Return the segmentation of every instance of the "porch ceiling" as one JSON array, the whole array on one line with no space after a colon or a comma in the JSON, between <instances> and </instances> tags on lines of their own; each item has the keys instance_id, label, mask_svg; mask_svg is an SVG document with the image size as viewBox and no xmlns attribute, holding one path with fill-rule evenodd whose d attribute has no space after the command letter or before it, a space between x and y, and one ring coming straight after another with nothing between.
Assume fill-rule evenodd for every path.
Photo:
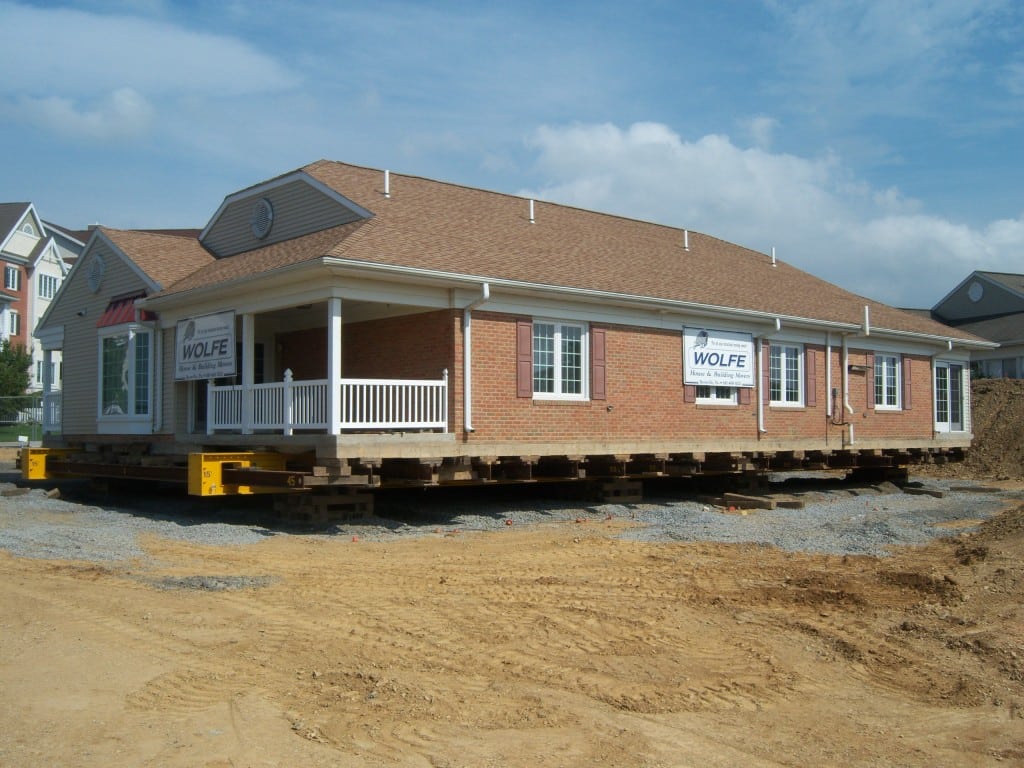
<instances>
[{"instance_id":1,"label":"porch ceiling","mask_svg":"<svg viewBox=\"0 0 1024 768\"><path fill-rule=\"evenodd\" d=\"M327 318L327 303L322 301L260 313L261 318L275 323L280 330L295 330L325 326ZM342 307L343 323L352 323L431 311L434 308L410 305L352 300L344 300Z\"/></svg>"}]
</instances>

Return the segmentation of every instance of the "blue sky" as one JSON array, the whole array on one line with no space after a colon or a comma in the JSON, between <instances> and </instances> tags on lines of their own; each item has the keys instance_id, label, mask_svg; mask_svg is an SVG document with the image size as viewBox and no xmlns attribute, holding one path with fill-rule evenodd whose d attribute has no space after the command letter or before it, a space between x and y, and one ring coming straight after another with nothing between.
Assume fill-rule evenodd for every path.
<instances>
[{"instance_id":1,"label":"blue sky","mask_svg":"<svg viewBox=\"0 0 1024 768\"><path fill-rule=\"evenodd\" d=\"M31 3L0 0L0 142L0 201L33 201L42 217L76 229L95 222L122 228L202 227L227 194L323 157L682 226L761 250L861 294L901 306L932 306L973 269L1024 272L1024 5L1015 0L758 0L594 2L348 2L344 0L187 2L124 0Z\"/></svg>"}]
</instances>

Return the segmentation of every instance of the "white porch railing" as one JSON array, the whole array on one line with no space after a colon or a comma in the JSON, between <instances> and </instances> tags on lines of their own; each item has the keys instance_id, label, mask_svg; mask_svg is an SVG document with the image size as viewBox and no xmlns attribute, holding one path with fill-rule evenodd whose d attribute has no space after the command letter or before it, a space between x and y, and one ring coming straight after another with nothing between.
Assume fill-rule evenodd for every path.
<instances>
[{"instance_id":1,"label":"white porch railing","mask_svg":"<svg viewBox=\"0 0 1024 768\"><path fill-rule=\"evenodd\" d=\"M62 392L59 390L44 394L42 406L42 423L44 432L52 432L59 431L61 427L62 415Z\"/></svg>"},{"instance_id":2,"label":"white porch railing","mask_svg":"<svg viewBox=\"0 0 1024 768\"><path fill-rule=\"evenodd\" d=\"M218 430L261 431L278 430L289 436L296 429L332 431L329 422L328 383L327 379L294 381L289 369L282 382L253 385L251 397L247 397L241 385L216 386L208 383L207 412L207 433L212 434ZM340 429L439 429L447 431L448 417L448 374L446 369L441 380L340 379ZM251 416L250 424L243 417L248 409ZM251 410L245 407L246 400L251 401Z\"/></svg>"}]
</instances>

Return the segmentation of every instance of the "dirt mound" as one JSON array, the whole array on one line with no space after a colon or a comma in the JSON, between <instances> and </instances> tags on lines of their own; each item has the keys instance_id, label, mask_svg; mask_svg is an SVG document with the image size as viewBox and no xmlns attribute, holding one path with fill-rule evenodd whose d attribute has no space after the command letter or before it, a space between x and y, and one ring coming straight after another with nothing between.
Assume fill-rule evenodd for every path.
<instances>
[{"instance_id":1,"label":"dirt mound","mask_svg":"<svg viewBox=\"0 0 1024 768\"><path fill-rule=\"evenodd\" d=\"M1024 380L1002 379L983 379L973 382L971 412L974 440L964 462L932 468L927 473L932 475L981 479L1018 480L1024 479Z\"/></svg>"}]
</instances>

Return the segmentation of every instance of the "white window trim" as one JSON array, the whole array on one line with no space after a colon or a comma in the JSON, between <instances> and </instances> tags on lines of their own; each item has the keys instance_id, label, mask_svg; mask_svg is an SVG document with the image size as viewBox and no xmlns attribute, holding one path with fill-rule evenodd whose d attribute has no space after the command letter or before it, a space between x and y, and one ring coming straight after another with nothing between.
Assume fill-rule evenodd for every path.
<instances>
[{"instance_id":1,"label":"white window trim","mask_svg":"<svg viewBox=\"0 0 1024 768\"><path fill-rule=\"evenodd\" d=\"M102 434L150 434L153 417L155 378L155 341L157 332L151 325L132 323L125 325L110 326L99 330L97 338L97 394L96 407L97 431ZM150 351L148 365L149 386L148 391L147 414L105 414L102 407L103 397L103 343L105 339L128 334L129 338L128 356L133 362L135 357L135 337L144 332L150 336ZM128 391L130 400L134 405L135 377L134 361L129 370Z\"/></svg>"},{"instance_id":2,"label":"white window trim","mask_svg":"<svg viewBox=\"0 0 1024 768\"><path fill-rule=\"evenodd\" d=\"M933 365L932 376L932 394L933 398L932 411L932 417L935 431L940 434L962 434L970 431L970 405L969 401L970 383L970 366L968 361L958 360L936 360ZM947 370L947 399L949 395L948 389L951 382L949 378L951 366L960 366L960 429L952 430L950 421L951 413L947 413L947 421L941 422L937 420L939 403L938 390L938 371L941 367Z\"/></svg>"},{"instance_id":3,"label":"white window trim","mask_svg":"<svg viewBox=\"0 0 1024 768\"><path fill-rule=\"evenodd\" d=\"M38 278L37 294L38 298L45 300L52 300L55 296L60 286L60 279L56 276L45 274L40 274ZM44 289L45 286L52 286L52 290L48 294Z\"/></svg>"},{"instance_id":4,"label":"white window trim","mask_svg":"<svg viewBox=\"0 0 1024 768\"><path fill-rule=\"evenodd\" d=\"M769 351L767 360L769 384L769 393L771 388L771 349L777 346L785 351L791 349L796 350L797 362L797 375L798 397L796 401L770 399L768 404L772 407L783 408L802 408L805 404L805 346L801 343L780 342L769 344ZM784 353L782 360L781 372L782 376L781 391L785 397L786 387L786 357Z\"/></svg>"},{"instance_id":5,"label":"white window trim","mask_svg":"<svg viewBox=\"0 0 1024 768\"><path fill-rule=\"evenodd\" d=\"M533 400L558 401L589 401L589 377L590 373L589 352L589 324L580 322L538 317L533 319L533 325L542 324L555 325L554 354L555 392L538 392L534 388L533 395ZM561 379L561 329L565 327L573 327L581 329L581 393L559 393ZM531 343L531 355L535 354Z\"/></svg>"},{"instance_id":6,"label":"white window trim","mask_svg":"<svg viewBox=\"0 0 1024 768\"><path fill-rule=\"evenodd\" d=\"M17 266L11 265L5 265L4 274L4 287L6 290L17 291L21 291L21 271Z\"/></svg>"},{"instance_id":7,"label":"white window trim","mask_svg":"<svg viewBox=\"0 0 1024 768\"><path fill-rule=\"evenodd\" d=\"M696 393L695 404L726 406L738 405L738 389L734 387L725 387L713 385L696 385ZM730 397L719 397L719 390L730 390ZM706 396L701 395L702 388L709 390L710 394Z\"/></svg>"},{"instance_id":8,"label":"white window trim","mask_svg":"<svg viewBox=\"0 0 1024 768\"><path fill-rule=\"evenodd\" d=\"M874 409L880 411L898 411L902 409L902 359L899 354L885 353L874 351L874 367L871 371L871 385L874 397ZM895 404L882 403L878 402L878 393L876 385L876 371L880 360L891 359L895 373Z\"/></svg>"}]
</instances>

